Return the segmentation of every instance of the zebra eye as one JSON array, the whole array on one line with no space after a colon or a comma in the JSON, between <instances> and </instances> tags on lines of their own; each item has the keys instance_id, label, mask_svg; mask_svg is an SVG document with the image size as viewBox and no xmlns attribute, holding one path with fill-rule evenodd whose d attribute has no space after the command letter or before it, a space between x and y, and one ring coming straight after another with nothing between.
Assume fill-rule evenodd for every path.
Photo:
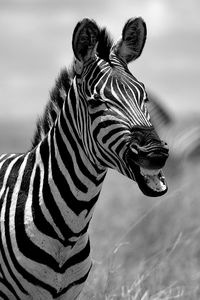
<instances>
[{"instance_id":1,"label":"zebra eye","mask_svg":"<svg viewBox=\"0 0 200 300\"><path fill-rule=\"evenodd\" d=\"M146 98L145 96L144 101L145 104L149 102L149 100L147 96Z\"/></svg>"},{"instance_id":2,"label":"zebra eye","mask_svg":"<svg viewBox=\"0 0 200 300\"><path fill-rule=\"evenodd\" d=\"M94 100L99 100L100 98L98 94L94 94L93 96Z\"/></svg>"},{"instance_id":3,"label":"zebra eye","mask_svg":"<svg viewBox=\"0 0 200 300\"><path fill-rule=\"evenodd\" d=\"M103 100L98 96L95 96L95 97L89 100L88 102L89 108L93 109L97 108L101 108L101 110L103 105L105 110L105 108L109 109L109 106L107 102Z\"/></svg>"},{"instance_id":4,"label":"zebra eye","mask_svg":"<svg viewBox=\"0 0 200 300\"><path fill-rule=\"evenodd\" d=\"M99 106L99 101L96 99L90 99L88 102L88 104L90 108L94 108Z\"/></svg>"}]
</instances>

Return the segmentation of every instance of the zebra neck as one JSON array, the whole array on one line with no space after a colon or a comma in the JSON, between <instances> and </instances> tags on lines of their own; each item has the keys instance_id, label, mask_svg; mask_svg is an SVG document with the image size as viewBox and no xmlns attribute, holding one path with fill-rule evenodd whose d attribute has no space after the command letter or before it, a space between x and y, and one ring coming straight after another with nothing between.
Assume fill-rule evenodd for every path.
<instances>
[{"instance_id":1,"label":"zebra neck","mask_svg":"<svg viewBox=\"0 0 200 300\"><path fill-rule=\"evenodd\" d=\"M92 200L94 196L98 195L101 189L102 185L106 172L99 171L97 167L95 168L88 158L84 150L79 146L81 146L76 139L73 144L72 137L71 135L70 139L67 139L66 134L59 125L54 131L53 135L49 137L49 144L51 150L49 160L49 175L53 182L55 182L54 178L61 181L65 187L65 189L69 187L68 195L72 194L77 201L88 202ZM60 191L64 188L60 187Z\"/></svg>"},{"instance_id":2,"label":"zebra neck","mask_svg":"<svg viewBox=\"0 0 200 300\"><path fill-rule=\"evenodd\" d=\"M58 121L50 131L45 140L41 143L39 153L39 158L42 162L43 174L43 194L44 202L50 212L52 219L59 223L57 226L62 234L60 235L61 239L65 238L65 240L82 234L86 232L93 213L94 207L99 195L106 172L105 170L100 172L97 167L95 168L88 158L83 149L80 141L70 126L71 125L66 123L71 120L67 120L61 115Z\"/></svg>"}]
</instances>

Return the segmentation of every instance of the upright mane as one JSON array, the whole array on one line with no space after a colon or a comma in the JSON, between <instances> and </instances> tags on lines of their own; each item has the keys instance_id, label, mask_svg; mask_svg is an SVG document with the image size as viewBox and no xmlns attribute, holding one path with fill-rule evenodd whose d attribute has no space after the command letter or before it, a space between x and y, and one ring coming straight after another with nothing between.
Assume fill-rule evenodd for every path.
<instances>
[{"instance_id":1,"label":"upright mane","mask_svg":"<svg viewBox=\"0 0 200 300\"><path fill-rule=\"evenodd\" d=\"M39 143L47 134L52 126L55 122L62 108L70 87L72 81L75 75L74 72L74 65L73 63L70 70L65 69L67 68L62 69L58 77L55 82L54 86L50 92L50 96L48 101L46 105L42 116L38 118L34 135L32 140L32 144L31 149L35 148ZM99 40L97 48L97 52L99 57L109 62L109 56L113 43L113 41L105 28L99 28L100 33Z\"/></svg>"},{"instance_id":2,"label":"upright mane","mask_svg":"<svg viewBox=\"0 0 200 300\"><path fill-rule=\"evenodd\" d=\"M42 116L38 118L36 126L36 128L32 142L32 149L36 147L39 143L46 135L47 134L54 123L61 110L63 106L64 101L70 87L70 78L69 73L66 69L62 69L60 73L56 81L55 80L55 85L50 92L50 97L45 107L44 112Z\"/></svg>"}]
</instances>

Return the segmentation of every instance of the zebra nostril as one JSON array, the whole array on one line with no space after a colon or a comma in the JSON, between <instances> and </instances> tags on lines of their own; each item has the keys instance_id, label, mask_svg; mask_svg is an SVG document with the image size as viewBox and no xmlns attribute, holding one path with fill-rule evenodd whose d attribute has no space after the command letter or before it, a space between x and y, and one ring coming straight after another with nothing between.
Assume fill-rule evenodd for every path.
<instances>
[{"instance_id":1,"label":"zebra nostril","mask_svg":"<svg viewBox=\"0 0 200 300\"><path fill-rule=\"evenodd\" d=\"M168 155L169 153L169 148L167 143L162 141L161 146L162 144L162 153L164 153Z\"/></svg>"},{"instance_id":2,"label":"zebra nostril","mask_svg":"<svg viewBox=\"0 0 200 300\"><path fill-rule=\"evenodd\" d=\"M166 142L162 141L161 140L161 145L165 148L169 150L168 144Z\"/></svg>"}]
</instances>

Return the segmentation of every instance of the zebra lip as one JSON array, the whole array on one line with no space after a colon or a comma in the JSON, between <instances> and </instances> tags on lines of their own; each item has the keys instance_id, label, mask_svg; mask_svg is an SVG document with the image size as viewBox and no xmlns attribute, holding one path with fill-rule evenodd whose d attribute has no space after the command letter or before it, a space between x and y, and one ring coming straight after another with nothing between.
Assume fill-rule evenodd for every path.
<instances>
[{"instance_id":1,"label":"zebra lip","mask_svg":"<svg viewBox=\"0 0 200 300\"><path fill-rule=\"evenodd\" d=\"M138 184L140 188L143 192L146 195L155 197L156 196L160 196L166 193L168 189L167 184L165 178L161 169L149 170L151 169L146 169L142 167L140 167L140 179L138 180Z\"/></svg>"},{"instance_id":2,"label":"zebra lip","mask_svg":"<svg viewBox=\"0 0 200 300\"><path fill-rule=\"evenodd\" d=\"M138 186L143 193L144 195L152 197L162 196L163 195L167 192L168 188L164 175L161 169L159 168L151 169L147 167L141 166L144 161L134 160L132 156L132 154L130 158L129 151L128 154L126 158L129 166L130 166L131 172L134 176L134 180L137 182Z\"/></svg>"}]
</instances>

